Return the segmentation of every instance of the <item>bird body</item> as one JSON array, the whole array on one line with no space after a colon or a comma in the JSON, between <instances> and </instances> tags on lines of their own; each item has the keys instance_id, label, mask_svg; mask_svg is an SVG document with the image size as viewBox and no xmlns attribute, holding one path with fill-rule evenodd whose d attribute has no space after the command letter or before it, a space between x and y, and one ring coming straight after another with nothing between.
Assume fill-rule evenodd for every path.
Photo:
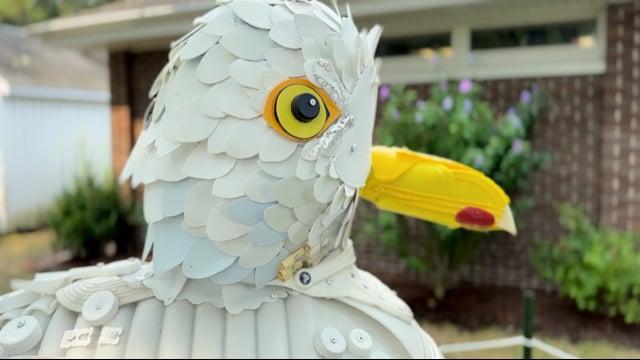
<instances>
[{"instance_id":1,"label":"bird body","mask_svg":"<svg viewBox=\"0 0 640 360\"><path fill-rule=\"evenodd\" d=\"M316 0L227 0L195 21L194 30L172 44L168 62L149 91L151 103L144 117L145 125L120 179L131 179L133 187L144 185L144 214L148 227L143 258L36 276L34 280L13 282L15 292L0 298L0 356L95 357L325 357L375 357L429 358L441 356L434 343L417 324L408 306L374 276L356 268L350 234L359 194L383 208L450 226L486 230L515 230L508 207L509 200L500 188L480 173L444 159L420 156L403 149L371 149L379 80L374 55L382 28L358 31L349 12L345 16Z\"/></svg>"}]
</instances>

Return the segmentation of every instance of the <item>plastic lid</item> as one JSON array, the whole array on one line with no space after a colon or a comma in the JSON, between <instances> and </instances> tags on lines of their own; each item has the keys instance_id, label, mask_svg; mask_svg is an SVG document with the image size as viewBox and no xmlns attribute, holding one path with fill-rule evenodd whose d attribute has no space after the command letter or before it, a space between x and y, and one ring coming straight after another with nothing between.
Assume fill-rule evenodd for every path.
<instances>
[{"instance_id":1,"label":"plastic lid","mask_svg":"<svg viewBox=\"0 0 640 360\"><path fill-rule=\"evenodd\" d=\"M119 302L116 296L109 291L100 291L91 295L84 304L82 308L82 315L92 326L100 326L104 325L114 318L119 309Z\"/></svg>"},{"instance_id":2,"label":"plastic lid","mask_svg":"<svg viewBox=\"0 0 640 360\"><path fill-rule=\"evenodd\" d=\"M26 353L39 343L43 335L43 331L38 322L33 316L21 316L6 324L0 331L0 355L2 355L2 347L8 355L20 355Z\"/></svg>"}]
</instances>

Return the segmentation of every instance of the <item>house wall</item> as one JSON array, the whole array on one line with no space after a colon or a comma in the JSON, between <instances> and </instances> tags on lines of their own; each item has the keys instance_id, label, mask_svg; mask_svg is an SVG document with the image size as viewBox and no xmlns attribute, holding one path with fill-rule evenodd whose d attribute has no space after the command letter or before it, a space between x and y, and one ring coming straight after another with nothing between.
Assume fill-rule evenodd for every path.
<instances>
[{"instance_id":1,"label":"house wall","mask_svg":"<svg viewBox=\"0 0 640 360\"><path fill-rule=\"evenodd\" d=\"M553 240L563 232L556 215L556 204L569 203L581 205L594 223L600 218L601 156L602 121L604 106L604 75L481 81L487 98L498 112L503 112L518 101L522 90L536 84L542 92L547 94L550 102L546 113L536 120L534 128L534 145L536 149L549 153L552 158L552 164L534 175L529 187L535 206L523 216L518 219L519 233L516 238L496 233L488 240L480 244L474 260L462 269L462 280L481 285L494 285L520 287L544 287L529 264L530 250L537 240ZM374 272L384 269L385 280L398 284L414 284L421 279L410 272L393 256L369 244L363 244L359 250L359 265ZM425 94L427 85L419 85L418 91Z\"/></svg>"},{"instance_id":2,"label":"house wall","mask_svg":"<svg viewBox=\"0 0 640 360\"><path fill-rule=\"evenodd\" d=\"M532 181L531 191L536 205L525 217L517 239L499 235L481 244L475 260L463 270L463 280L478 284L524 287L543 287L528 263L530 250L535 241L556 238L562 231L555 213L557 203L566 202L581 205L593 221L623 229L640 231L640 204L638 200L640 177L636 170L639 153L638 134L638 107L640 103L640 2L608 6L606 14L606 73L599 75L559 76L515 79L483 80L488 99L498 111L503 111L517 100L521 91L535 84L550 95L551 102L547 111L536 123L534 144L538 149L550 152L553 158L552 166L538 173ZM119 52L111 54L112 88L119 88L114 92L112 113L114 154L114 163L117 172L121 170L136 133L141 125L141 118L147 103L146 93L156 74L165 63L166 51L138 53ZM397 283L407 281L414 283L417 279L393 256L380 250L373 242L358 245L360 266ZM416 85L420 90L428 85Z\"/></svg>"},{"instance_id":3,"label":"house wall","mask_svg":"<svg viewBox=\"0 0 640 360\"><path fill-rule=\"evenodd\" d=\"M56 100L22 97L0 97L0 232L19 228L30 227L40 223L42 212L48 208L56 195L73 183L74 178L82 168L84 162L88 163L92 172L103 178L111 169L111 144L109 120L109 105L107 101L99 102Z\"/></svg>"}]
</instances>

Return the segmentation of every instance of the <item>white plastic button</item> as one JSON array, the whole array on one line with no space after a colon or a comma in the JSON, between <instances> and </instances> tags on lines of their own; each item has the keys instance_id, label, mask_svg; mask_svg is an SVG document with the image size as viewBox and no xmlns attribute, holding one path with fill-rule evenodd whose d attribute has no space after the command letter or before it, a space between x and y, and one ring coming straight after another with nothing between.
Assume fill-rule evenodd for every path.
<instances>
[{"instance_id":1,"label":"white plastic button","mask_svg":"<svg viewBox=\"0 0 640 360\"><path fill-rule=\"evenodd\" d=\"M373 346L373 341L370 335L365 331L361 329L355 329L350 332L349 337L349 343L348 347L350 352L355 355L362 356L368 355Z\"/></svg>"},{"instance_id":2,"label":"white plastic button","mask_svg":"<svg viewBox=\"0 0 640 360\"><path fill-rule=\"evenodd\" d=\"M337 329L332 327L327 327L315 336L314 343L316 350L323 358L332 359L340 358L342 354L346 351L347 344L345 339L341 332Z\"/></svg>"},{"instance_id":3,"label":"white plastic button","mask_svg":"<svg viewBox=\"0 0 640 360\"><path fill-rule=\"evenodd\" d=\"M37 320L31 316L23 316L15 319L5 325L0 332L0 345L8 355L21 355L27 352L37 345L42 338L43 332Z\"/></svg>"},{"instance_id":4,"label":"white plastic button","mask_svg":"<svg viewBox=\"0 0 640 360\"><path fill-rule=\"evenodd\" d=\"M84 304L82 308L82 315L92 326L100 326L104 325L114 318L119 309L119 302L116 296L112 293L108 291L100 291L91 295Z\"/></svg>"},{"instance_id":5,"label":"white plastic button","mask_svg":"<svg viewBox=\"0 0 640 360\"><path fill-rule=\"evenodd\" d=\"M18 290L18 291L1 296L0 297L0 314L8 312L15 309L27 306L37 300L40 296L34 293L29 292L22 290Z\"/></svg>"}]
</instances>

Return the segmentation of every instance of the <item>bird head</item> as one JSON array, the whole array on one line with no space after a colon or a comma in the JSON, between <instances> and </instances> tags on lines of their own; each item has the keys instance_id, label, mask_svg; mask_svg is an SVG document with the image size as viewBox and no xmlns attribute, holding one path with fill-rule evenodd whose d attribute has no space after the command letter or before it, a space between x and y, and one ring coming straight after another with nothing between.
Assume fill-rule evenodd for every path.
<instances>
[{"instance_id":1,"label":"bird head","mask_svg":"<svg viewBox=\"0 0 640 360\"><path fill-rule=\"evenodd\" d=\"M221 0L216 8L196 20L192 31L172 44L168 62L156 79L149 93L151 103L144 117L145 125L120 179L132 178L133 187L144 183L144 212L148 227L145 257L152 251L155 277L210 279L218 285L248 283L260 286L294 271L282 264L315 265L346 241L349 235L359 189L374 186L384 168L379 156L371 156L378 82L374 53L382 30L377 26L368 31L358 31L350 13L342 14L316 0ZM443 223L441 219L428 212L403 211L408 214ZM402 210L404 196L394 193L394 206L385 206L391 210ZM368 199L381 204L379 191Z\"/></svg>"}]
</instances>

